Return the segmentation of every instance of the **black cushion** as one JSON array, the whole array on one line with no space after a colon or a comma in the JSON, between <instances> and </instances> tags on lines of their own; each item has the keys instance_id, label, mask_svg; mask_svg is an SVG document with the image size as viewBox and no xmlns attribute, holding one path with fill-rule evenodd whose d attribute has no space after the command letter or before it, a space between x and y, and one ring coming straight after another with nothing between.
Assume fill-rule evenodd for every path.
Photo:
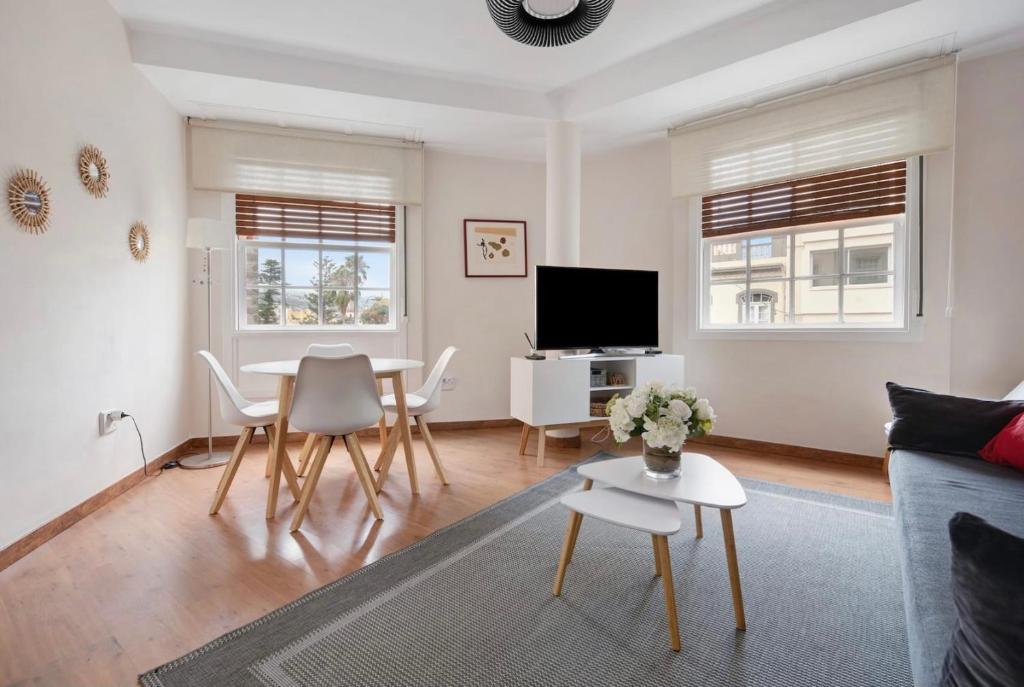
<instances>
[{"instance_id":1,"label":"black cushion","mask_svg":"<svg viewBox=\"0 0 1024 687\"><path fill-rule=\"evenodd\" d=\"M957 619L950 648L943 667L942 687L1008 687L1012 685L1024 685L1024 540L992 526L982 519L967 513L959 512L948 522L952 551L952 586Z\"/></svg>"},{"instance_id":2,"label":"black cushion","mask_svg":"<svg viewBox=\"0 0 1024 687\"><path fill-rule=\"evenodd\" d=\"M894 420L888 438L890 446L894 448L963 455L978 457L978 451L1024 409L1024 401L994 401L945 395L902 386L889 381L887 389Z\"/></svg>"}]
</instances>

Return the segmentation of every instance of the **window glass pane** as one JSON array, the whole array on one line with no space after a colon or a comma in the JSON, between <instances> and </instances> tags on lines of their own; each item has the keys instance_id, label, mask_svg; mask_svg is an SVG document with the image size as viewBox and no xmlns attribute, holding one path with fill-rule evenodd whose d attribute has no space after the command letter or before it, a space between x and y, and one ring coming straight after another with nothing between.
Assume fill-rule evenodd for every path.
<instances>
[{"instance_id":1,"label":"window glass pane","mask_svg":"<svg viewBox=\"0 0 1024 687\"><path fill-rule=\"evenodd\" d=\"M796 279L794 286L794 301L792 324L809 325L822 325L835 324L839 322L839 300L838 277L811 279Z\"/></svg>"},{"instance_id":2,"label":"window glass pane","mask_svg":"<svg viewBox=\"0 0 1024 687\"><path fill-rule=\"evenodd\" d=\"M323 255L323 272L324 286L343 287L351 288L355 286L356 264L356 258L355 253L348 251L332 251L324 250Z\"/></svg>"},{"instance_id":3,"label":"window glass pane","mask_svg":"<svg viewBox=\"0 0 1024 687\"><path fill-rule=\"evenodd\" d=\"M389 323L390 304L389 291L360 290L358 307L359 313L359 323L369 325L385 325Z\"/></svg>"},{"instance_id":4,"label":"window glass pane","mask_svg":"<svg viewBox=\"0 0 1024 687\"><path fill-rule=\"evenodd\" d=\"M363 252L359 254L361 264L365 266L365 272L360 281L360 286L364 286L370 288L381 288L386 289L390 288L390 254L386 253L370 252Z\"/></svg>"},{"instance_id":5,"label":"window glass pane","mask_svg":"<svg viewBox=\"0 0 1024 687\"><path fill-rule=\"evenodd\" d=\"M280 284L282 272L281 257L281 250L277 248L255 247L246 247L244 255L245 259L245 279L247 285L272 285Z\"/></svg>"},{"instance_id":6,"label":"window glass pane","mask_svg":"<svg viewBox=\"0 0 1024 687\"><path fill-rule=\"evenodd\" d=\"M330 325L354 324L355 298L355 291L342 289L324 289L323 294L324 300L323 311L325 324Z\"/></svg>"},{"instance_id":7,"label":"window glass pane","mask_svg":"<svg viewBox=\"0 0 1024 687\"><path fill-rule=\"evenodd\" d=\"M835 260L829 262L827 251L833 251L833 255L837 255L839 240L839 229L829 229L827 230L796 233L794 241L795 245L795 276L800 277L812 276L818 274L838 274L839 266ZM831 272L825 272L824 269L831 269ZM817 270L814 268L817 261ZM815 256L815 252L821 255Z\"/></svg>"},{"instance_id":8,"label":"window glass pane","mask_svg":"<svg viewBox=\"0 0 1024 687\"><path fill-rule=\"evenodd\" d=\"M317 289L285 289L285 315L286 325L293 325L314 326L319 324L318 307L319 299Z\"/></svg>"},{"instance_id":9,"label":"window glass pane","mask_svg":"<svg viewBox=\"0 0 1024 687\"><path fill-rule=\"evenodd\" d=\"M729 284L714 284L710 286L710 293L709 316L710 324L719 325L739 324L742 307L741 297L745 294L746 288L744 283L731 283Z\"/></svg>"},{"instance_id":10,"label":"window glass pane","mask_svg":"<svg viewBox=\"0 0 1024 687\"><path fill-rule=\"evenodd\" d=\"M889 260L889 246L867 246L847 249L847 271L851 274L870 272L884 272L888 270ZM887 282L887 274L867 274L862 276L851 277L849 284L883 284Z\"/></svg>"},{"instance_id":11,"label":"window glass pane","mask_svg":"<svg viewBox=\"0 0 1024 687\"><path fill-rule=\"evenodd\" d=\"M867 277L852 276L844 278L844 321L852 323L869 323L873 322L892 323L894 316L895 293L893 277L889 275L883 275L877 278L882 282L866 284L861 281Z\"/></svg>"},{"instance_id":12,"label":"window glass pane","mask_svg":"<svg viewBox=\"0 0 1024 687\"><path fill-rule=\"evenodd\" d=\"M737 240L721 240L713 242L710 247L711 255L711 282L717 282L727 280L746 279L746 258L747 242L744 238Z\"/></svg>"},{"instance_id":13,"label":"window glass pane","mask_svg":"<svg viewBox=\"0 0 1024 687\"><path fill-rule=\"evenodd\" d=\"M280 325L281 313L281 291L277 288L246 289L246 323L252 325Z\"/></svg>"},{"instance_id":14,"label":"window glass pane","mask_svg":"<svg viewBox=\"0 0 1024 687\"><path fill-rule=\"evenodd\" d=\"M319 250L289 248L284 251L285 261L284 275L286 280L286 286L319 286Z\"/></svg>"},{"instance_id":15,"label":"window glass pane","mask_svg":"<svg viewBox=\"0 0 1024 687\"><path fill-rule=\"evenodd\" d=\"M838 249L823 249L810 251L811 267L811 274L816 275L835 275L839 273L838 254ZM834 276L828 276L824 277L819 277L812 280L812 286L818 287L829 286L836 286L838 283L838 278Z\"/></svg>"},{"instance_id":16,"label":"window glass pane","mask_svg":"<svg viewBox=\"0 0 1024 687\"><path fill-rule=\"evenodd\" d=\"M741 302L740 315L745 323L762 325L779 324L787 324L789 314L789 281L773 281L751 282L749 292L741 296Z\"/></svg>"},{"instance_id":17,"label":"window glass pane","mask_svg":"<svg viewBox=\"0 0 1024 687\"><path fill-rule=\"evenodd\" d=\"M789 276L790 265L789 254L789 234L755 237L749 238L749 247L751 272L750 276L752 280L773 278L774 279L785 278Z\"/></svg>"}]
</instances>

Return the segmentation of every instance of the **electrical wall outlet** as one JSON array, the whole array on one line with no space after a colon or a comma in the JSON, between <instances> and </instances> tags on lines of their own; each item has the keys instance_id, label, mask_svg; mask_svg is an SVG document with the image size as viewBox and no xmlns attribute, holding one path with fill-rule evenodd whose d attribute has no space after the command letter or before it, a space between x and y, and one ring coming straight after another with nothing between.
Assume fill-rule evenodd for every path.
<instances>
[{"instance_id":1,"label":"electrical wall outlet","mask_svg":"<svg viewBox=\"0 0 1024 687\"><path fill-rule=\"evenodd\" d=\"M109 410L105 411L101 411L98 416L98 429L100 436L106 435L111 433L117 429L117 424L122 418L123 412L119 410Z\"/></svg>"},{"instance_id":2,"label":"electrical wall outlet","mask_svg":"<svg viewBox=\"0 0 1024 687\"><path fill-rule=\"evenodd\" d=\"M452 376L442 377L442 390L449 391L454 390L456 386L457 381L456 377Z\"/></svg>"}]
</instances>

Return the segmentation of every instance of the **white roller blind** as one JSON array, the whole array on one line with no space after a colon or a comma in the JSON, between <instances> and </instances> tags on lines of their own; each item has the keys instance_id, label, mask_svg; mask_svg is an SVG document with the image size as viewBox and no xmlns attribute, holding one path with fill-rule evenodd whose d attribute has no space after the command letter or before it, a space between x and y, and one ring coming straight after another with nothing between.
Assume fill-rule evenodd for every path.
<instances>
[{"instance_id":1,"label":"white roller blind","mask_svg":"<svg viewBox=\"0 0 1024 687\"><path fill-rule=\"evenodd\" d=\"M352 201L363 201L418 205L422 203L423 153L421 144L401 142L368 142L357 137L295 130L276 131L262 127L191 121L190 125L192 183L194 188L228 192Z\"/></svg>"},{"instance_id":2,"label":"white roller blind","mask_svg":"<svg viewBox=\"0 0 1024 687\"><path fill-rule=\"evenodd\" d=\"M942 58L865 78L691 126L682 126L670 131L673 197L684 197L714 193L787 179L895 160L948 148L953 144L955 69L954 58Z\"/></svg>"}]
</instances>

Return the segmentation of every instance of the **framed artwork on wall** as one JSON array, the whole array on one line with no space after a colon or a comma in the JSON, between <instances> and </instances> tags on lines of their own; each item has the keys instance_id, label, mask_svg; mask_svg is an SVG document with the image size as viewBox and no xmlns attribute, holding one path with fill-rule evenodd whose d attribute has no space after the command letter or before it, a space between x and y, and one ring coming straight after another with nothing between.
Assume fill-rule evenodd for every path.
<instances>
[{"instance_id":1,"label":"framed artwork on wall","mask_svg":"<svg viewBox=\"0 0 1024 687\"><path fill-rule=\"evenodd\" d=\"M465 277L527 277L527 223L523 221L464 219Z\"/></svg>"}]
</instances>

